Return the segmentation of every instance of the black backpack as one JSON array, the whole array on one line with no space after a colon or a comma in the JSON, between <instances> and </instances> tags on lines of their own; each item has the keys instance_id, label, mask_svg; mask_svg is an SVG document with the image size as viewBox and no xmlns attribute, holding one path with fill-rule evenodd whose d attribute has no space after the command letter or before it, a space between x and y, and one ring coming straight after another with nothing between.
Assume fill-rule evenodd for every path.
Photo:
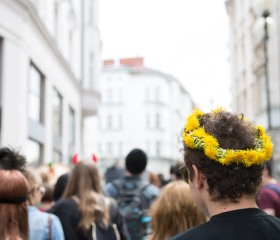
<instances>
[{"instance_id":1,"label":"black backpack","mask_svg":"<svg viewBox=\"0 0 280 240\"><path fill-rule=\"evenodd\" d=\"M145 221L146 217L146 211L149 207L148 199L144 196L143 192L149 184L139 180L138 184L134 182L134 184L131 182L127 183L124 179L119 179L112 182L112 183L116 188L118 192L117 197L116 195L116 200L121 212L125 218L131 240L139 240L143 238L146 234L146 225Z\"/></svg>"}]
</instances>

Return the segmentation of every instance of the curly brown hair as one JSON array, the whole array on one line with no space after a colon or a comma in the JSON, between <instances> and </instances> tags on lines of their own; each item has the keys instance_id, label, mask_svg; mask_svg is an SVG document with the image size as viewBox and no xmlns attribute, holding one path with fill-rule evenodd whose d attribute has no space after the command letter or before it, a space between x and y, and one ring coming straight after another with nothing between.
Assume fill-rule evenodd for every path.
<instances>
[{"instance_id":1,"label":"curly brown hair","mask_svg":"<svg viewBox=\"0 0 280 240\"><path fill-rule=\"evenodd\" d=\"M189 148L184 143L184 160L190 176L190 180L192 181L194 176L193 163L203 173L210 189L208 189L212 201L217 201L227 199L233 202L237 202L239 198L241 198L243 194L252 196L258 194L260 185L262 178L263 165L253 165L250 167L246 167L241 164L232 164L227 166L212 160L206 157L203 151ZM205 131L217 139L221 148L227 149L242 150L252 149L254 146L254 138L257 134L257 131L252 127L251 123L245 120L243 115L239 115L223 111L219 111L214 115L209 113L202 115L199 121L201 126L204 126Z\"/></svg>"}]
</instances>

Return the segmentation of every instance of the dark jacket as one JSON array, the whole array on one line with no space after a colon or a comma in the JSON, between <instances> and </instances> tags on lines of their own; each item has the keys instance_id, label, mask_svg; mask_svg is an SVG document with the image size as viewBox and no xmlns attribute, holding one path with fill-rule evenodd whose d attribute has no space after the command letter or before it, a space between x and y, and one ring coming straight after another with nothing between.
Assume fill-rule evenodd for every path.
<instances>
[{"instance_id":1,"label":"dark jacket","mask_svg":"<svg viewBox=\"0 0 280 240\"><path fill-rule=\"evenodd\" d=\"M54 214L59 217L64 231L65 240L86 240L88 236L84 236L82 229L78 227L79 223L81 219L81 213L79 212L77 203L71 198L66 198L58 201L48 212ZM129 240L129 234L126 225L125 220L121 214L115 202L111 202L110 207L110 212L111 222L116 224L118 228L120 234L121 240Z\"/></svg>"}]
</instances>

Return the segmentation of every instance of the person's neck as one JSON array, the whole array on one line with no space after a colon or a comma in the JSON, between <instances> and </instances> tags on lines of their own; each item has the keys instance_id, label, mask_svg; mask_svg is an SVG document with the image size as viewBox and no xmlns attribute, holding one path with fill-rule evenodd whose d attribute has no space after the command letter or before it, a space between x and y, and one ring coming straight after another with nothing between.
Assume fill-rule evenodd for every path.
<instances>
[{"instance_id":1,"label":"person's neck","mask_svg":"<svg viewBox=\"0 0 280 240\"><path fill-rule=\"evenodd\" d=\"M239 199L238 198L238 202L233 202L224 200L222 201L215 201L217 202L210 201L208 205L208 209L209 215L210 218L215 215L226 212L236 210L250 208L258 208L256 204L255 200L253 196L247 197L249 196L244 196Z\"/></svg>"}]
</instances>

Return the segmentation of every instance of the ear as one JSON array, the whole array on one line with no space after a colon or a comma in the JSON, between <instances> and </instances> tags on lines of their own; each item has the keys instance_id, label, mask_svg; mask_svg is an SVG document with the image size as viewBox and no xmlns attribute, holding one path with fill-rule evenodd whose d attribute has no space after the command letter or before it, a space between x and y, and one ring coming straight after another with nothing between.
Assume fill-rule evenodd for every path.
<instances>
[{"instance_id":1,"label":"ear","mask_svg":"<svg viewBox=\"0 0 280 240\"><path fill-rule=\"evenodd\" d=\"M203 188L204 184L204 177L202 173L197 167L197 166L193 164L192 167L194 171L195 187L199 190Z\"/></svg>"}]
</instances>

